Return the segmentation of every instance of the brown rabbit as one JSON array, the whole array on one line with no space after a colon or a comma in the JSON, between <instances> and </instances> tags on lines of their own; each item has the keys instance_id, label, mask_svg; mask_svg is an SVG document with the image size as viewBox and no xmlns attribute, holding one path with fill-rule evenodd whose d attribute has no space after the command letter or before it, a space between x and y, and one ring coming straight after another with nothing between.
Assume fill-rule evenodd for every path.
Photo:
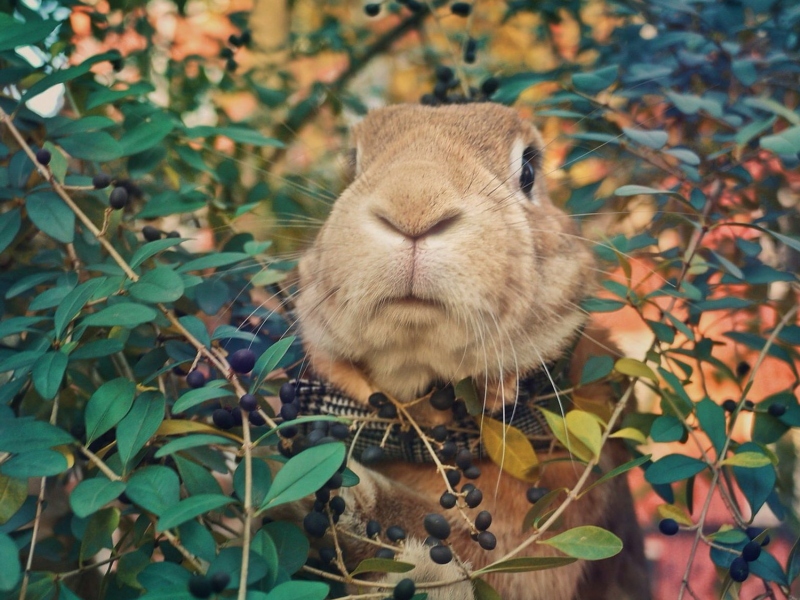
<instances>
[{"instance_id":1,"label":"brown rabbit","mask_svg":"<svg viewBox=\"0 0 800 600\"><path fill-rule=\"evenodd\" d=\"M578 237L572 221L549 200L541 169L542 140L536 129L507 107L483 103L434 107L403 105L373 111L353 131L355 153L353 182L339 197L310 250L302 257L297 307L302 335L313 374L366 408L369 395L379 391L403 403L414 401L434 385L473 378L491 411L504 404L509 414L517 400L517 382L538 373L570 351L568 377L576 385L586 359L611 347L605 332L587 323L579 302L592 290L593 257ZM361 484L343 491L348 507L340 524L363 536L368 519L406 526L409 536L398 558L418 565L411 573L387 577L390 582L409 576L418 582L463 580L464 570L454 561L442 566L433 562L424 544L423 516L430 513L445 513L454 531L448 539L460 559L478 568L500 558L527 538L520 525L530 505L525 496L529 485L504 473L488 459L477 462L485 498L480 508L492 512L496 549L487 552L471 539L468 526L455 510L443 511L438 501L445 487L435 465L389 460L367 467L355 465ZM597 563L577 562L559 569L512 574L491 574L485 578L506 600L646 599L650 597L642 542L625 478L618 478L599 486L567 509L562 526L595 525L613 530L625 543L621 555ZM582 471L582 466L562 460L544 468L539 485L546 488L572 487ZM451 412L434 410L426 401L412 407L413 418L423 427L450 424ZM432 600L473 598L472 583L425 589ZM348 564L374 555L375 546L344 540ZM622 447L606 447L599 466L605 471L626 460ZM613 403L609 387L596 385L581 394ZM541 556L559 554L545 545L532 545L525 552Z\"/></svg>"}]
</instances>

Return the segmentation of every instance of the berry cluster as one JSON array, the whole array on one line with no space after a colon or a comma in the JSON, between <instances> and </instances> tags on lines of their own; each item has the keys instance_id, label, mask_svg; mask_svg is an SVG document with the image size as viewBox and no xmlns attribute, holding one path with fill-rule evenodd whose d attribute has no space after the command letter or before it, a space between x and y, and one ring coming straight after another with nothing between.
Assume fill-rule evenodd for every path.
<instances>
[{"instance_id":1,"label":"berry cluster","mask_svg":"<svg viewBox=\"0 0 800 600\"><path fill-rule=\"evenodd\" d=\"M450 67L440 65L436 70L436 82L432 93L423 95L420 101L423 105L435 106L449 104L459 104L488 101L499 87L499 80L491 77L484 81L480 89L470 87L467 94L457 93L453 91L460 86L461 82ZM474 62L476 49L475 41L470 39L465 48L465 62Z\"/></svg>"},{"instance_id":2,"label":"berry cluster","mask_svg":"<svg viewBox=\"0 0 800 600\"><path fill-rule=\"evenodd\" d=\"M458 1L451 4L450 7L452 14L461 17L468 17L472 11L472 3ZM424 3L417 0L397 0L397 3L407 8L413 12L418 12L424 9ZM371 17L377 16L381 10L381 3L369 3L364 6L364 10L365 14Z\"/></svg>"},{"instance_id":3,"label":"berry cluster","mask_svg":"<svg viewBox=\"0 0 800 600\"><path fill-rule=\"evenodd\" d=\"M332 442L346 440L350 433L350 428L344 423L331 423L327 421L316 421L311 426L307 434L301 434L299 428L295 426L282 427L280 431L283 441L278 446L279 452L288 457L293 456L310 447ZM280 416L285 423L293 421L300 415L301 407L297 399L297 384L289 382L282 385L279 391L279 398L281 402Z\"/></svg>"},{"instance_id":4,"label":"berry cluster","mask_svg":"<svg viewBox=\"0 0 800 600\"><path fill-rule=\"evenodd\" d=\"M229 72L234 72L238 69L238 64L234 57L237 50L244 46L248 46L252 37L250 31L244 30L239 35L231 34L228 39L229 46L224 48L220 52L220 57L226 60L225 69Z\"/></svg>"},{"instance_id":5,"label":"berry cluster","mask_svg":"<svg viewBox=\"0 0 800 600\"><path fill-rule=\"evenodd\" d=\"M749 563L756 561L761 554L761 548L769 543L770 539L768 535L764 536L760 542L754 539L761 535L762 531L757 528L751 527L745 530L750 540L742 549L741 554L732 561L729 567L729 573L732 580L736 582L744 582L748 577L750 572Z\"/></svg>"},{"instance_id":6,"label":"berry cluster","mask_svg":"<svg viewBox=\"0 0 800 600\"><path fill-rule=\"evenodd\" d=\"M208 598L213 594L223 592L230 582L230 574L223 572L217 572L209 576L205 575L193 575L188 582L188 590L193 597L203 599Z\"/></svg>"}]
</instances>

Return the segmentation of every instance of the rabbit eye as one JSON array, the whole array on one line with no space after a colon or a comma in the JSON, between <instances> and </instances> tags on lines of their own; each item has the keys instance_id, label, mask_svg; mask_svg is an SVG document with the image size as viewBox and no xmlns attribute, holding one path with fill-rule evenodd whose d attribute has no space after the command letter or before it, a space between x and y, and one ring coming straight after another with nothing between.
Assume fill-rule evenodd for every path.
<instances>
[{"instance_id":1,"label":"rabbit eye","mask_svg":"<svg viewBox=\"0 0 800 600\"><path fill-rule=\"evenodd\" d=\"M520 189L529 197L535 181L535 162L536 152L535 148L529 146L524 151L522 157L522 162L520 176Z\"/></svg>"}]
</instances>

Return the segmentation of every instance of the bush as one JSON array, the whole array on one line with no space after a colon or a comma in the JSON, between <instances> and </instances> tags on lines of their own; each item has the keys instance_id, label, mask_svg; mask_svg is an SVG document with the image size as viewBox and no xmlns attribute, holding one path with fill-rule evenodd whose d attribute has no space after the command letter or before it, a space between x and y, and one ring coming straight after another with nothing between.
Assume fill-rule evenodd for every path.
<instances>
[{"instance_id":1,"label":"bush","mask_svg":"<svg viewBox=\"0 0 800 600\"><path fill-rule=\"evenodd\" d=\"M340 442L311 447L286 459L278 453L280 421L271 402L303 356L297 340L286 334L292 318L285 312L297 230L316 222L337 185L333 154L345 121L376 99L440 101L467 93L536 112L553 158L554 196L581 220L608 277L584 307L609 323L640 322L649 342L646 353L614 361L598 358L586 365L583 382L631 376L647 401L638 415L608 415L602 435L629 439L635 459L607 477L638 468L661 499L662 532L692 531L693 543L679 595L684 595L700 543L709 547L726 591L751 574L785 591L800 572L797 545L783 566L766 547L755 554L748 525L763 505L794 525L791 429L800 426L797 295L800 116L798 109L799 10L788 1L691 2L675 6L618 2L486 2L470 8L407 1L366 10L350 3L295 3L283 52L269 52L268 13L206 14L216 28L202 33L184 2L96 5L43 3L38 11L12 2L0 16L0 180L3 319L0 325L0 589L13 598L75 597L69 587L101 566L101 597L206 596L212 591L251 598L323 597L344 593L335 577L306 563L309 544L301 528L284 521L261 523L263 510L310 495L339 471L345 485L357 485ZM565 446L600 431L596 420L575 418L559 428ZM715 532L706 525L711 495L717 491L728 503L727 524ZM556 519L536 519L547 507L537 503L526 519L537 539ZM44 92L64 105L51 117L32 111ZM359 572L406 568L381 561L360 566ZM696 478L710 482L709 495L694 502ZM256 396L257 411L238 409L244 394ZM592 469L597 450L575 458ZM559 547L568 555L585 556L566 541ZM325 67L336 72L334 80L316 80ZM267 461L283 463L273 480ZM448 39L460 43L460 56L453 56ZM68 508L45 507L67 496ZM179 24L169 40L166 19ZM182 31L207 38L199 46ZM484 583L479 597L495 598Z\"/></svg>"}]
</instances>

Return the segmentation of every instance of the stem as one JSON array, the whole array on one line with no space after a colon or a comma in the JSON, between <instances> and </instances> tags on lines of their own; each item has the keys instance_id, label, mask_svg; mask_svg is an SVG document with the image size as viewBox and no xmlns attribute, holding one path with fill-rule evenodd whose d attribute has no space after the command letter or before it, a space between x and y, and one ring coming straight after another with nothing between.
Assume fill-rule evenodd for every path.
<instances>
[{"instance_id":1,"label":"stem","mask_svg":"<svg viewBox=\"0 0 800 600\"><path fill-rule=\"evenodd\" d=\"M242 561L238 593L238 600L245 600L247 593L247 581L249 562L249 551L251 536L251 530L253 514L252 497L253 472L252 469L252 448L250 432L250 427L247 413L242 408L243 430L243 443L245 467L245 486L243 503L244 513L242 549Z\"/></svg>"},{"instance_id":2,"label":"stem","mask_svg":"<svg viewBox=\"0 0 800 600\"><path fill-rule=\"evenodd\" d=\"M80 444L79 448L100 471L111 481L120 481L123 479L115 473L95 454L87 447Z\"/></svg>"}]
</instances>

